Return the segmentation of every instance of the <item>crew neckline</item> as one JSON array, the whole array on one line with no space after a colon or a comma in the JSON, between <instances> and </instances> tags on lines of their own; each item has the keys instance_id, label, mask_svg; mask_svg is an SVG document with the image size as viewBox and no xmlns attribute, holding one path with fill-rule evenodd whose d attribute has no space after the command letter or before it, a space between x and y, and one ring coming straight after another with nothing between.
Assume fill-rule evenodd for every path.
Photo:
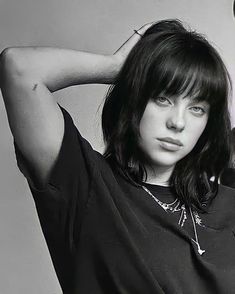
<instances>
[{"instance_id":1,"label":"crew neckline","mask_svg":"<svg viewBox=\"0 0 235 294\"><path fill-rule=\"evenodd\" d=\"M144 183L141 184L146 187L146 188L150 190L149 191L155 195L159 195L166 196L174 197L175 199L175 196L173 192L172 193L172 188L169 186L165 186L154 184L152 184L144 182Z\"/></svg>"}]
</instances>

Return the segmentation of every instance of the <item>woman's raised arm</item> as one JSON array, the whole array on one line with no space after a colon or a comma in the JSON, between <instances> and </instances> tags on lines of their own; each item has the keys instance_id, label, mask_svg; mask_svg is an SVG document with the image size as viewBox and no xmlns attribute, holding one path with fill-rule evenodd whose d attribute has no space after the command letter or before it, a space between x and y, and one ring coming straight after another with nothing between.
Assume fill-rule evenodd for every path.
<instances>
[{"instance_id":1,"label":"woman's raised arm","mask_svg":"<svg viewBox=\"0 0 235 294\"><path fill-rule=\"evenodd\" d=\"M64 122L62 114L51 92L76 84L89 83L104 83L109 82L114 78L116 66L114 60L111 56L105 56L86 53L69 50L52 48L11 48L3 51L1 55L1 87L10 126L14 139L22 153L29 163L31 171L37 181L37 186L42 188L47 181L50 172L59 152L64 132Z\"/></svg>"},{"instance_id":2,"label":"woman's raised arm","mask_svg":"<svg viewBox=\"0 0 235 294\"><path fill-rule=\"evenodd\" d=\"M0 83L10 127L16 143L24 156L30 164L30 167L37 180L37 185L41 187L46 183L50 172L59 152L63 137L64 131L64 122L61 111L58 106L51 92L74 85L93 83L105 83L109 84L113 82L129 52L140 38L139 34L133 34L114 55L107 56L72 50L46 47L22 47L8 48L3 51L0 58ZM146 25L146 29L151 25Z\"/></svg>"}]
</instances>

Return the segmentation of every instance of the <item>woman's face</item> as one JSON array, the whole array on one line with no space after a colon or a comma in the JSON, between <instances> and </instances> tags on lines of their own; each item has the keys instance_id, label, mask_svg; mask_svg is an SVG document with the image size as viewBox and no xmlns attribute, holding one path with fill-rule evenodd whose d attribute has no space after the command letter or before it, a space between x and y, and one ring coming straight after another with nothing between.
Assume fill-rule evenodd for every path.
<instances>
[{"instance_id":1,"label":"woman's face","mask_svg":"<svg viewBox=\"0 0 235 294\"><path fill-rule=\"evenodd\" d=\"M140 133L139 146L146 155L149 160L148 164L150 164L154 167L174 167L176 163L187 155L193 148L197 142L204 130L208 120L209 110L209 106L207 102L200 102L195 99L179 97L174 98L162 97L163 96L150 100L147 104L146 108L140 122Z\"/></svg>"}]
</instances>

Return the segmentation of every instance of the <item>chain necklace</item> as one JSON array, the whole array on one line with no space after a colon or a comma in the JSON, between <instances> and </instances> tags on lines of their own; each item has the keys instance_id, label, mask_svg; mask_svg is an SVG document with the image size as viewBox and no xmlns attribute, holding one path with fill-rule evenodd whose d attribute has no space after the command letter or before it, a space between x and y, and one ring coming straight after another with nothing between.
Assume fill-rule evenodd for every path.
<instances>
[{"instance_id":1,"label":"chain necklace","mask_svg":"<svg viewBox=\"0 0 235 294\"><path fill-rule=\"evenodd\" d=\"M165 203L161 201L155 196L144 186L141 186L165 212L170 212L172 213L181 211L180 218L178 222L178 226L179 224L182 228L187 218L187 216L186 209L184 204L181 205L181 201L177 198L171 203ZM196 227L196 223L199 224L200 224L200 220L201 221L197 213L195 213L196 218L196 222L195 223L194 215L190 207L189 209L193 225L195 239L191 238L191 239L197 246L197 250L200 255L201 255L206 252L204 251L206 250L202 250L199 243L197 231Z\"/></svg>"},{"instance_id":2,"label":"chain necklace","mask_svg":"<svg viewBox=\"0 0 235 294\"><path fill-rule=\"evenodd\" d=\"M154 199L154 200L160 207L164 209L165 212L170 212L172 213L181 211L180 220L179 218L178 225L180 225L182 228L187 218L187 216L185 207L184 203L182 206L180 201L177 197L172 203L165 203L161 201L155 196L144 186L141 187Z\"/></svg>"}]
</instances>

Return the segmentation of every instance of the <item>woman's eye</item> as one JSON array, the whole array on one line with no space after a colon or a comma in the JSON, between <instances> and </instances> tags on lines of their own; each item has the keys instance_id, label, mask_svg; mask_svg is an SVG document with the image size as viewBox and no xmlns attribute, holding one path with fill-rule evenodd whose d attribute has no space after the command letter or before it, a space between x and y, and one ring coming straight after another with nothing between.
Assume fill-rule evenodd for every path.
<instances>
[{"instance_id":1,"label":"woman's eye","mask_svg":"<svg viewBox=\"0 0 235 294\"><path fill-rule=\"evenodd\" d=\"M207 112L205 110L205 109L201 107L197 106L194 106L190 108L193 112L197 114L202 115Z\"/></svg>"},{"instance_id":2,"label":"woman's eye","mask_svg":"<svg viewBox=\"0 0 235 294\"><path fill-rule=\"evenodd\" d=\"M154 100L156 100L156 102L160 103L158 104L166 105L170 105L171 103L167 98L163 97L158 97Z\"/></svg>"}]
</instances>

